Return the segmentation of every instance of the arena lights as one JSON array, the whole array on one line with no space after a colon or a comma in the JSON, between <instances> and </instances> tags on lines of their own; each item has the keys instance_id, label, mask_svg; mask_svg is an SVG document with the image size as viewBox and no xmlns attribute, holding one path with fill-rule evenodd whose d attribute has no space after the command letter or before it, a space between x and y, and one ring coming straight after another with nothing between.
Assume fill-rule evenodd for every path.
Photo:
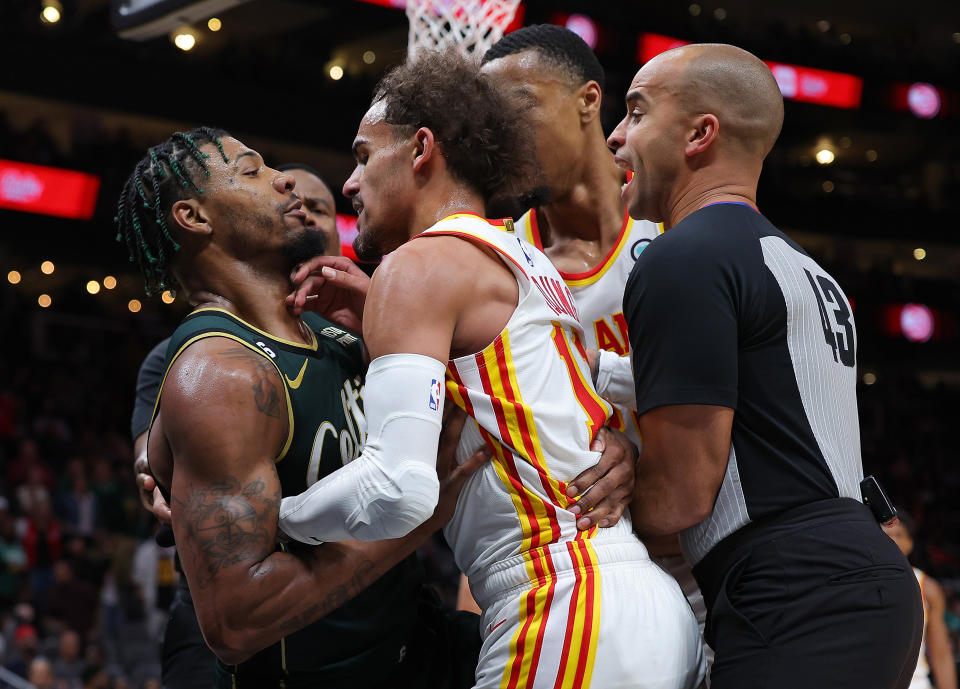
<instances>
[{"instance_id":1,"label":"arena lights","mask_svg":"<svg viewBox=\"0 0 960 689\"><path fill-rule=\"evenodd\" d=\"M166 304L172 304L175 300L175 294L169 290L165 290L161 296L161 300Z\"/></svg>"},{"instance_id":2,"label":"arena lights","mask_svg":"<svg viewBox=\"0 0 960 689\"><path fill-rule=\"evenodd\" d=\"M86 290L89 294L94 295L99 293L101 288L100 283L95 280L91 280L86 283Z\"/></svg>"},{"instance_id":3,"label":"arena lights","mask_svg":"<svg viewBox=\"0 0 960 689\"><path fill-rule=\"evenodd\" d=\"M114 289L117 285L117 281L115 277L108 275L103 280L103 288L110 290Z\"/></svg>"},{"instance_id":4,"label":"arena lights","mask_svg":"<svg viewBox=\"0 0 960 689\"><path fill-rule=\"evenodd\" d=\"M829 180L827 180L822 183L822 188L825 193L832 193L835 188L835 183Z\"/></svg>"},{"instance_id":5,"label":"arena lights","mask_svg":"<svg viewBox=\"0 0 960 689\"><path fill-rule=\"evenodd\" d=\"M956 32L952 34L953 43L960 44L960 32Z\"/></svg>"},{"instance_id":6,"label":"arena lights","mask_svg":"<svg viewBox=\"0 0 960 689\"><path fill-rule=\"evenodd\" d=\"M171 37L172 41L177 48L185 52L192 50L195 46L197 41L197 35L195 31L188 27L183 27L175 31Z\"/></svg>"},{"instance_id":7,"label":"arena lights","mask_svg":"<svg viewBox=\"0 0 960 689\"><path fill-rule=\"evenodd\" d=\"M52 275L55 271L55 265L52 261L46 260L41 263L40 269L42 273L46 275Z\"/></svg>"},{"instance_id":8,"label":"arena lights","mask_svg":"<svg viewBox=\"0 0 960 689\"><path fill-rule=\"evenodd\" d=\"M924 260L927 255L926 249L919 247L914 249L912 253L915 260L920 261Z\"/></svg>"},{"instance_id":9,"label":"arena lights","mask_svg":"<svg viewBox=\"0 0 960 689\"><path fill-rule=\"evenodd\" d=\"M931 84L922 82L918 82L911 85L907 91L907 104L909 109L917 118L924 119L933 119L940 111L942 102L940 94L937 88Z\"/></svg>"},{"instance_id":10,"label":"arena lights","mask_svg":"<svg viewBox=\"0 0 960 689\"><path fill-rule=\"evenodd\" d=\"M207 25L208 29L212 32L217 32L221 30L222 26L222 21L216 17L212 17L208 20Z\"/></svg>"},{"instance_id":11,"label":"arena lights","mask_svg":"<svg viewBox=\"0 0 960 689\"><path fill-rule=\"evenodd\" d=\"M362 59L364 63L369 65L374 63L376 60L376 53L371 50L366 50L362 55Z\"/></svg>"},{"instance_id":12,"label":"arena lights","mask_svg":"<svg viewBox=\"0 0 960 689\"><path fill-rule=\"evenodd\" d=\"M835 155L833 151L828 148L821 148L815 153L815 158L819 164L824 165L832 164L835 160Z\"/></svg>"},{"instance_id":13,"label":"arena lights","mask_svg":"<svg viewBox=\"0 0 960 689\"><path fill-rule=\"evenodd\" d=\"M48 308L52 304L52 300L49 295L44 293L39 295L37 300L40 307L44 308Z\"/></svg>"},{"instance_id":14,"label":"arena lights","mask_svg":"<svg viewBox=\"0 0 960 689\"><path fill-rule=\"evenodd\" d=\"M865 157L868 162L875 162L878 158L878 154L876 150L872 149L868 149L865 153Z\"/></svg>"},{"instance_id":15,"label":"arena lights","mask_svg":"<svg viewBox=\"0 0 960 689\"><path fill-rule=\"evenodd\" d=\"M862 380L865 385L870 386L877 382L877 376L871 372L867 372L863 374Z\"/></svg>"},{"instance_id":16,"label":"arena lights","mask_svg":"<svg viewBox=\"0 0 960 689\"><path fill-rule=\"evenodd\" d=\"M701 5L695 3L688 6L688 10L689 14L695 17L700 15L702 11Z\"/></svg>"},{"instance_id":17,"label":"arena lights","mask_svg":"<svg viewBox=\"0 0 960 689\"><path fill-rule=\"evenodd\" d=\"M11 270L7 275L7 279L9 283L15 285L20 283L22 279L20 272L15 270Z\"/></svg>"},{"instance_id":18,"label":"arena lights","mask_svg":"<svg viewBox=\"0 0 960 689\"><path fill-rule=\"evenodd\" d=\"M344 69L339 65L332 65L329 69L329 75L332 80L337 81L341 80L344 75Z\"/></svg>"},{"instance_id":19,"label":"arena lights","mask_svg":"<svg viewBox=\"0 0 960 689\"><path fill-rule=\"evenodd\" d=\"M136 313L140 311L142 307L142 305L140 301L136 299L132 299L127 303L128 310L132 313Z\"/></svg>"},{"instance_id":20,"label":"arena lights","mask_svg":"<svg viewBox=\"0 0 960 689\"><path fill-rule=\"evenodd\" d=\"M62 17L62 5L55 0L45 0L42 5L41 18L41 22L48 24L55 24L59 22Z\"/></svg>"},{"instance_id":21,"label":"arena lights","mask_svg":"<svg viewBox=\"0 0 960 689\"><path fill-rule=\"evenodd\" d=\"M825 33L829 31L831 27L830 21L823 19L816 23L817 28L821 33Z\"/></svg>"},{"instance_id":22,"label":"arena lights","mask_svg":"<svg viewBox=\"0 0 960 689\"><path fill-rule=\"evenodd\" d=\"M716 8L713 13L714 18L718 21L724 21L727 17L727 11L723 8Z\"/></svg>"},{"instance_id":23,"label":"arena lights","mask_svg":"<svg viewBox=\"0 0 960 689\"><path fill-rule=\"evenodd\" d=\"M582 14L571 14L567 19L565 23L565 27L580 37L592 50L596 48L599 38L599 30L595 21L591 18Z\"/></svg>"},{"instance_id":24,"label":"arena lights","mask_svg":"<svg viewBox=\"0 0 960 689\"><path fill-rule=\"evenodd\" d=\"M935 317L930 308L923 304L909 303L903 306L900 315L900 327L905 339L915 343L923 343L928 341L933 337L936 327Z\"/></svg>"}]
</instances>

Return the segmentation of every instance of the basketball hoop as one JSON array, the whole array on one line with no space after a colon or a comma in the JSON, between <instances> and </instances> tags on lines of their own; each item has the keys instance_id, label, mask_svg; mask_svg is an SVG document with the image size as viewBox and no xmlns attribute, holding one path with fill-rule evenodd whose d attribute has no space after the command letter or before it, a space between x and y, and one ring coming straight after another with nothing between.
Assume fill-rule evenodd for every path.
<instances>
[{"instance_id":1,"label":"basketball hoop","mask_svg":"<svg viewBox=\"0 0 960 689\"><path fill-rule=\"evenodd\" d=\"M480 56L503 36L504 31L513 19L521 0L406 0L406 12L410 25L408 47L408 59L412 59L422 50L445 50L455 46L464 57Z\"/></svg>"}]
</instances>

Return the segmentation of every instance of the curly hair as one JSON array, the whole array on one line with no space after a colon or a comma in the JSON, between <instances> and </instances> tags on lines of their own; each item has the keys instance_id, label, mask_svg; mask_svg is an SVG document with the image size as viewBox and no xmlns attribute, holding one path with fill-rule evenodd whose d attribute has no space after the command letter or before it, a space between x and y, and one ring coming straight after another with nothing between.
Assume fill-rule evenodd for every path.
<instances>
[{"instance_id":1,"label":"curly hair","mask_svg":"<svg viewBox=\"0 0 960 689\"><path fill-rule=\"evenodd\" d=\"M372 104L383 102L386 122L394 127L401 136L408 137L421 127L430 129L452 176L480 193L485 203L500 197L524 196L534 189L539 172L528 126L506 94L479 72L479 66L452 52L427 52L387 73L376 87Z\"/></svg>"},{"instance_id":2,"label":"curly hair","mask_svg":"<svg viewBox=\"0 0 960 689\"><path fill-rule=\"evenodd\" d=\"M224 162L229 162L220 139L230 136L225 130L207 127L201 127L185 132L176 132L166 141L149 149L146 156L138 162L122 188L114 220L117 227L116 241L126 244L130 261L137 264L143 275L147 296L175 285L170 265L180 246L171 233L168 223L171 208L177 200L196 197L204 193L197 180L211 176L206 161L210 156L199 148L206 144L214 144Z\"/></svg>"},{"instance_id":3,"label":"curly hair","mask_svg":"<svg viewBox=\"0 0 960 689\"><path fill-rule=\"evenodd\" d=\"M541 24L524 27L503 37L486 52L481 60L483 64L500 58L534 49L545 60L566 74L572 88L577 88L591 80L596 81L602 89L604 87L605 75L603 68L595 54L582 38L568 29L555 25Z\"/></svg>"}]
</instances>

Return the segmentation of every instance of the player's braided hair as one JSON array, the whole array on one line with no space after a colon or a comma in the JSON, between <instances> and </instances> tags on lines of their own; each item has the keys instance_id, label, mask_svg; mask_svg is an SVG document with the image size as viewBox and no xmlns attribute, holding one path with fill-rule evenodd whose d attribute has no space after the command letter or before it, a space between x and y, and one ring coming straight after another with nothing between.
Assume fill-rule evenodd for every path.
<instances>
[{"instance_id":1,"label":"player's braided hair","mask_svg":"<svg viewBox=\"0 0 960 689\"><path fill-rule=\"evenodd\" d=\"M430 128L451 175L480 193L485 203L500 196L519 196L528 192L538 178L535 155L525 120L517 114L518 108L509 102L506 95L479 71L479 66L467 60L454 51L444 52L424 52L415 59L389 71L375 89L373 103L384 102L385 121L395 127L400 135L409 136L421 127Z\"/></svg>"},{"instance_id":2,"label":"player's braided hair","mask_svg":"<svg viewBox=\"0 0 960 689\"><path fill-rule=\"evenodd\" d=\"M117 226L116 241L125 243L129 253L129 261L137 263L145 281L145 291L149 295L173 286L174 280L170 269L172 256L181 248L171 233L168 221L173 202L205 193L197 180L210 174L206 161L210 156L199 148L208 143L216 146L224 162L229 162L220 140L229 135L224 130L207 127L200 127L186 132L176 132L166 141L149 149L146 156L138 162L122 188L114 220Z\"/></svg>"},{"instance_id":3,"label":"player's braided hair","mask_svg":"<svg viewBox=\"0 0 960 689\"><path fill-rule=\"evenodd\" d=\"M529 50L535 50L545 59L566 73L570 79L572 87L576 88L592 80L604 88L605 74L603 68L591 48L575 33L563 27L545 24L524 27L503 37L483 54L482 63Z\"/></svg>"}]
</instances>

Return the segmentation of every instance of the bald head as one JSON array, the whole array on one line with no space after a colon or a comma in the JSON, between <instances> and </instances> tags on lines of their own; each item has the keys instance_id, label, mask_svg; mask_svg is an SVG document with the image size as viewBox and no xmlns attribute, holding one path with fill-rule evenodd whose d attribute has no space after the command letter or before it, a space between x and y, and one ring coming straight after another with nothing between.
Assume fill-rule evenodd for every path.
<instances>
[{"instance_id":1,"label":"bald head","mask_svg":"<svg viewBox=\"0 0 960 689\"><path fill-rule=\"evenodd\" d=\"M671 86L682 107L692 113L714 113L720 123L721 137L738 144L750 154L765 157L772 148L779 134L783 121L783 98L772 72L762 61L752 54L735 46L723 44L695 44L670 50L653 59L675 61L677 79Z\"/></svg>"}]
</instances>

